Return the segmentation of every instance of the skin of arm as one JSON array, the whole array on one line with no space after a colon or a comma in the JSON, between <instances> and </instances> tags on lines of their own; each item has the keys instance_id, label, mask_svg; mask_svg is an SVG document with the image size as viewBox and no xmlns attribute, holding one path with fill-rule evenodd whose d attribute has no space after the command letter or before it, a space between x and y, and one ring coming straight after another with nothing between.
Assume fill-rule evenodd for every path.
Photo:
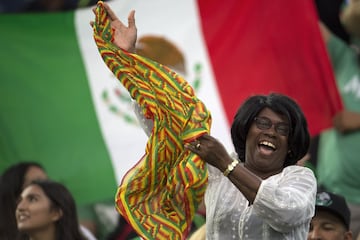
<instances>
[{"instance_id":1,"label":"skin of arm","mask_svg":"<svg viewBox=\"0 0 360 240\"><path fill-rule=\"evenodd\" d=\"M346 133L359 130L360 128L360 113L356 112L346 111L348 110L344 110L338 113L337 113L333 119L333 124L335 128L336 129L340 132L342 133Z\"/></svg>"},{"instance_id":2,"label":"skin of arm","mask_svg":"<svg viewBox=\"0 0 360 240\"><path fill-rule=\"evenodd\" d=\"M230 180L243 194L246 197L251 205L254 201L262 181L259 177L254 174L241 165L238 165L228 177Z\"/></svg>"}]
</instances>

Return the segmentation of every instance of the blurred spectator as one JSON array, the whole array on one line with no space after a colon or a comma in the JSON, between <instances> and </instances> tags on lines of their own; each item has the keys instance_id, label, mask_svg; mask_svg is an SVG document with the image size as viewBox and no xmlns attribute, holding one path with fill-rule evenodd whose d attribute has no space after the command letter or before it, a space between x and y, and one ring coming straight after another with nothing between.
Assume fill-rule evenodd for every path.
<instances>
[{"instance_id":1,"label":"blurred spectator","mask_svg":"<svg viewBox=\"0 0 360 240\"><path fill-rule=\"evenodd\" d=\"M35 162L20 162L11 166L4 171L0 177L0 240L11 240L16 239L18 232L15 214L16 204L21 193L32 181L37 180L44 180L48 179L47 174L43 166ZM84 226L80 226L81 231L88 240L94 240L96 239Z\"/></svg>"},{"instance_id":2,"label":"blurred spectator","mask_svg":"<svg viewBox=\"0 0 360 240\"><path fill-rule=\"evenodd\" d=\"M328 192L321 191L317 193L316 202L315 215L312 219L310 225L308 240L314 240L312 239L321 240L341 240L352 240L352 234L349 229L350 223L350 211L347 204L345 200L342 196Z\"/></svg>"},{"instance_id":3,"label":"blurred spectator","mask_svg":"<svg viewBox=\"0 0 360 240\"><path fill-rule=\"evenodd\" d=\"M16 239L17 233L18 233L16 223L15 213L16 205L17 200L20 195L21 191L32 181L38 179L47 179L47 176L42 166L37 163L33 162L23 162L12 166L7 169L3 173L0 178L0 239L5 240Z\"/></svg>"},{"instance_id":4,"label":"blurred spectator","mask_svg":"<svg viewBox=\"0 0 360 240\"><path fill-rule=\"evenodd\" d=\"M315 2L320 20L337 36L346 42L349 42L349 35L344 28L340 21L339 17L341 9L343 5L344 0L315 0Z\"/></svg>"},{"instance_id":5,"label":"blurred spectator","mask_svg":"<svg viewBox=\"0 0 360 240\"><path fill-rule=\"evenodd\" d=\"M351 213L351 223L350 228L354 236L358 236L360 232L360 160L359 162L360 150L359 146L360 138L360 73L359 50L359 39L360 15L360 0L350 0L348 4L343 7L340 17L345 28L350 34L350 45L345 42L332 33L324 24L320 24L321 29L324 39L327 43L327 47L334 71L337 84L344 106L344 110L336 114L333 120L333 128L323 132L320 137L318 149L318 161L316 171L319 184L330 191L344 196L349 206Z\"/></svg>"},{"instance_id":6,"label":"blurred spectator","mask_svg":"<svg viewBox=\"0 0 360 240\"><path fill-rule=\"evenodd\" d=\"M59 183L46 180L35 180L26 187L22 192L19 198L16 210L17 227L21 235L21 239L29 239L46 240L55 239L78 240L85 240L85 238L80 231L79 226L75 202L71 194L66 187Z\"/></svg>"}]
</instances>

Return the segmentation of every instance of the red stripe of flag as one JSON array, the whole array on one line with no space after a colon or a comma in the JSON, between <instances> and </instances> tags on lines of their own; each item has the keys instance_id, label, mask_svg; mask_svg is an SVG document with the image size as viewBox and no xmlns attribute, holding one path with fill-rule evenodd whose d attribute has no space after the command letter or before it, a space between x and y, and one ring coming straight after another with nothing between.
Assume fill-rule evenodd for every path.
<instances>
[{"instance_id":1,"label":"red stripe of flag","mask_svg":"<svg viewBox=\"0 0 360 240\"><path fill-rule=\"evenodd\" d=\"M320 33L315 7L312 0L293 0L289 1L275 0L259 0L255 1L249 0L227 0L226 3L215 0L198 0L199 8L204 36L207 46L219 91L229 122L231 122L235 113L241 102L250 95L262 93L278 92L286 94L294 98L301 106L308 120L310 132L314 135L331 126L331 119L335 112L341 109L342 105L336 86L330 62L328 58L325 46Z\"/></svg>"}]
</instances>

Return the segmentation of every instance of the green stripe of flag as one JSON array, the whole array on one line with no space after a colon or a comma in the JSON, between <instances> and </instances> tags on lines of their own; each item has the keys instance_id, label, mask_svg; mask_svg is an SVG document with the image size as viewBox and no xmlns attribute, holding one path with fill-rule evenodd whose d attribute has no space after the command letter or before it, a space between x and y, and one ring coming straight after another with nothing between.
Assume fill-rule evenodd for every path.
<instances>
[{"instance_id":1,"label":"green stripe of flag","mask_svg":"<svg viewBox=\"0 0 360 240\"><path fill-rule=\"evenodd\" d=\"M113 196L116 189L116 182L109 155L102 137L96 116L75 32L73 12L53 14L22 14L0 15L1 46L0 87L0 173L6 167L20 160L31 160L40 162L45 166L51 178L64 182L70 189L79 203L86 203L98 200L102 196Z\"/></svg>"}]
</instances>

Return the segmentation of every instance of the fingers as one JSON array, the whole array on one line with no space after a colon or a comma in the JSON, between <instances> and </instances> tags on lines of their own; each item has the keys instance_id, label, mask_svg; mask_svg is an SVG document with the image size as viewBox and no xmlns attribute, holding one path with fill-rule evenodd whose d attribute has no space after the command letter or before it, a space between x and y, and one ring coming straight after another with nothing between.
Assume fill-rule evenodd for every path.
<instances>
[{"instance_id":1,"label":"fingers","mask_svg":"<svg viewBox=\"0 0 360 240\"><path fill-rule=\"evenodd\" d=\"M130 28L135 27L135 10L133 10L129 13L128 18L128 27Z\"/></svg>"},{"instance_id":2,"label":"fingers","mask_svg":"<svg viewBox=\"0 0 360 240\"><path fill-rule=\"evenodd\" d=\"M201 147L201 142L199 140L195 140L195 141L188 143L185 144L184 147L194 152L196 152L200 151Z\"/></svg>"},{"instance_id":3,"label":"fingers","mask_svg":"<svg viewBox=\"0 0 360 240\"><path fill-rule=\"evenodd\" d=\"M96 16L96 7L94 7L93 6L92 11ZM94 21L90 21L90 25L93 29L94 23Z\"/></svg>"},{"instance_id":4,"label":"fingers","mask_svg":"<svg viewBox=\"0 0 360 240\"><path fill-rule=\"evenodd\" d=\"M107 12L110 19L112 21L118 20L117 16L116 15L112 10L108 4L104 2L104 7Z\"/></svg>"},{"instance_id":5,"label":"fingers","mask_svg":"<svg viewBox=\"0 0 360 240\"><path fill-rule=\"evenodd\" d=\"M203 134L205 135L200 136L195 140L189 143L187 143L185 144L185 148L189 149L194 152L199 152L201 149L201 145L202 147L203 143L207 142L207 140L213 138L207 134Z\"/></svg>"},{"instance_id":6,"label":"fingers","mask_svg":"<svg viewBox=\"0 0 360 240\"><path fill-rule=\"evenodd\" d=\"M103 2L103 5L105 9L108 14L110 20L113 21L120 21L115 13L111 8L106 2ZM131 28L136 28L135 23L135 10L131 10L128 16L128 27ZM96 11L97 7L93 7L95 8L92 8L93 13L96 14ZM90 24L92 26L93 26L91 22Z\"/></svg>"},{"instance_id":7,"label":"fingers","mask_svg":"<svg viewBox=\"0 0 360 240\"><path fill-rule=\"evenodd\" d=\"M208 134L204 134L199 137L197 138L201 140L204 139L202 140L211 139L214 138Z\"/></svg>"}]
</instances>

